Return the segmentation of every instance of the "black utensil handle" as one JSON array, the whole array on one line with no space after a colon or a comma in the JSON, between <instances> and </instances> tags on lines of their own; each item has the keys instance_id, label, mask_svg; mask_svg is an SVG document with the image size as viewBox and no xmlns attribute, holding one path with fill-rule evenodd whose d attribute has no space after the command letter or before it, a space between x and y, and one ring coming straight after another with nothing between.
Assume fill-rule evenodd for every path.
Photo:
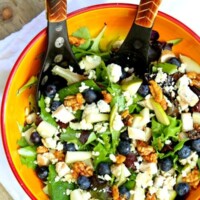
<instances>
[{"instance_id":1,"label":"black utensil handle","mask_svg":"<svg viewBox=\"0 0 200 200\"><path fill-rule=\"evenodd\" d=\"M136 24L143 27L150 28L153 26L154 20L156 16L160 5L162 0L140 0L140 3L138 8L137 13L135 20L135 24Z\"/></svg>"},{"instance_id":2,"label":"black utensil handle","mask_svg":"<svg viewBox=\"0 0 200 200\"><path fill-rule=\"evenodd\" d=\"M63 21L67 19L67 0L46 0L46 4L47 18L48 21L53 23L54 22L59 22Z\"/></svg>"}]
</instances>

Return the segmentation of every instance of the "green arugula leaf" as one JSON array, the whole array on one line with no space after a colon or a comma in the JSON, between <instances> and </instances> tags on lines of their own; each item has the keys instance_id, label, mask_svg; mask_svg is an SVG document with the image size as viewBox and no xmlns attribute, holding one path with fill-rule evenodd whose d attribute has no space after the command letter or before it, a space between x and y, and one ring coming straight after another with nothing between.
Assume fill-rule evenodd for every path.
<instances>
[{"instance_id":1,"label":"green arugula leaf","mask_svg":"<svg viewBox=\"0 0 200 200\"><path fill-rule=\"evenodd\" d=\"M49 166L48 184L48 190L51 200L70 200L70 196L66 194L66 190L68 189L73 190L74 188L75 187L73 183L71 183L60 181L56 181L55 179L57 175L54 164Z\"/></svg>"},{"instance_id":2,"label":"green arugula leaf","mask_svg":"<svg viewBox=\"0 0 200 200\"><path fill-rule=\"evenodd\" d=\"M17 144L21 147L25 147L29 145L26 140L25 137L21 137L17 142Z\"/></svg>"},{"instance_id":3,"label":"green arugula leaf","mask_svg":"<svg viewBox=\"0 0 200 200\"><path fill-rule=\"evenodd\" d=\"M172 44L175 45L180 43L183 39L181 38L177 38L179 39L168 40L167 42L168 44Z\"/></svg>"},{"instance_id":4,"label":"green arugula leaf","mask_svg":"<svg viewBox=\"0 0 200 200\"><path fill-rule=\"evenodd\" d=\"M38 104L40 108L40 115L43 120L51 124L56 127L58 126L55 120L52 116L50 116L52 115L45 110L46 104L45 106L44 96L41 96L40 100L39 100Z\"/></svg>"},{"instance_id":5,"label":"green arugula leaf","mask_svg":"<svg viewBox=\"0 0 200 200\"><path fill-rule=\"evenodd\" d=\"M80 38L86 39L86 40L91 38L90 32L88 28L86 27L82 27L76 30L76 31L72 33L72 36Z\"/></svg>"},{"instance_id":6,"label":"green arugula leaf","mask_svg":"<svg viewBox=\"0 0 200 200\"><path fill-rule=\"evenodd\" d=\"M19 95L27 89L32 87L36 85L38 80L39 79L35 76L31 76L29 80L17 91L17 95Z\"/></svg>"},{"instance_id":7,"label":"green arugula leaf","mask_svg":"<svg viewBox=\"0 0 200 200\"><path fill-rule=\"evenodd\" d=\"M67 127L65 131L66 132L61 133L60 138L61 141L70 142L77 143L75 144L79 143L79 139L77 138L77 134L80 133L76 130L74 130L69 127Z\"/></svg>"}]
</instances>

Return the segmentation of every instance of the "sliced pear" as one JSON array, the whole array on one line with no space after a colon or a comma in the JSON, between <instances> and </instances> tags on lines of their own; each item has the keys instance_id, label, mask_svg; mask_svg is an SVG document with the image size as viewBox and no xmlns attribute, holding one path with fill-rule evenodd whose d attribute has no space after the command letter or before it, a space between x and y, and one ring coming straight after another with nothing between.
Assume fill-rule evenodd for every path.
<instances>
[{"instance_id":1,"label":"sliced pear","mask_svg":"<svg viewBox=\"0 0 200 200\"><path fill-rule=\"evenodd\" d=\"M66 154L65 161L67 164L72 163L79 161L82 161L90 159L92 156L92 152L88 151L73 151L75 152L71 151L68 151Z\"/></svg>"},{"instance_id":2,"label":"sliced pear","mask_svg":"<svg viewBox=\"0 0 200 200\"><path fill-rule=\"evenodd\" d=\"M114 126L113 128L115 118L118 113L118 106L115 104L112 108L110 115L110 123L109 121L110 126L110 130L113 131L114 130Z\"/></svg>"},{"instance_id":3,"label":"sliced pear","mask_svg":"<svg viewBox=\"0 0 200 200\"><path fill-rule=\"evenodd\" d=\"M133 78L135 79L127 81L123 83L122 83L121 87L123 91L128 91L131 95L135 95L137 92L142 83L142 80L138 78Z\"/></svg>"},{"instance_id":4,"label":"sliced pear","mask_svg":"<svg viewBox=\"0 0 200 200\"><path fill-rule=\"evenodd\" d=\"M193 112L192 116L193 120L193 123L198 124L200 125L200 113L198 112Z\"/></svg>"},{"instance_id":5,"label":"sliced pear","mask_svg":"<svg viewBox=\"0 0 200 200\"><path fill-rule=\"evenodd\" d=\"M167 115L160 104L156 102L152 97L150 100L154 111L157 119L159 122L167 126L171 123L170 122L169 119Z\"/></svg>"},{"instance_id":6,"label":"sliced pear","mask_svg":"<svg viewBox=\"0 0 200 200\"><path fill-rule=\"evenodd\" d=\"M182 55L180 55L180 59L183 64L185 64L186 68L186 72L188 72L192 71L198 73L200 73L200 64L199 64L195 61L189 57Z\"/></svg>"},{"instance_id":7,"label":"sliced pear","mask_svg":"<svg viewBox=\"0 0 200 200\"><path fill-rule=\"evenodd\" d=\"M174 200L177 195L176 191L174 190L169 190L170 197L169 200Z\"/></svg>"},{"instance_id":8,"label":"sliced pear","mask_svg":"<svg viewBox=\"0 0 200 200\"><path fill-rule=\"evenodd\" d=\"M132 125L131 127L140 129L144 126L141 124L143 117L143 116L139 114L135 114L133 118Z\"/></svg>"},{"instance_id":9,"label":"sliced pear","mask_svg":"<svg viewBox=\"0 0 200 200\"><path fill-rule=\"evenodd\" d=\"M134 140L138 140L147 141L146 138L146 134L143 130L137 129L139 128L128 127L128 134L130 138Z\"/></svg>"},{"instance_id":10,"label":"sliced pear","mask_svg":"<svg viewBox=\"0 0 200 200\"><path fill-rule=\"evenodd\" d=\"M86 115L85 119L87 123L95 123L104 121L108 121L109 119L109 114L97 113L98 114L94 113L96 114L91 113L91 114Z\"/></svg>"}]
</instances>

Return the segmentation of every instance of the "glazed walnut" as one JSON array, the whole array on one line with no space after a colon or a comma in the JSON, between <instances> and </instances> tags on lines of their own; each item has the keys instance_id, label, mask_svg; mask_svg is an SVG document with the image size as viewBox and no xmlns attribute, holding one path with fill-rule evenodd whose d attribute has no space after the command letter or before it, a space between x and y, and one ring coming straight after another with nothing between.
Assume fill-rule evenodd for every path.
<instances>
[{"instance_id":1,"label":"glazed walnut","mask_svg":"<svg viewBox=\"0 0 200 200\"><path fill-rule=\"evenodd\" d=\"M77 93L76 95L72 95L68 96L64 99L64 105L68 107L70 107L75 111L79 110L79 108L80 110L82 106L85 101L81 93Z\"/></svg>"},{"instance_id":2,"label":"glazed walnut","mask_svg":"<svg viewBox=\"0 0 200 200\"><path fill-rule=\"evenodd\" d=\"M150 87L149 85L150 91L155 101L161 105L164 110L168 109L167 108L167 103L164 97L161 87L153 80L151 80L150 82L149 80Z\"/></svg>"},{"instance_id":3,"label":"glazed walnut","mask_svg":"<svg viewBox=\"0 0 200 200\"><path fill-rule=\"evenodd\" d=\"M79 162L75 162L73 165L72 170L72 174L73 178L77 179L79 175L80 175L84 176L89 177L93 176L93 171L92 167L87 165L83 162L81 161L77 161Z\"/></svg>"},{"instance_id":4,"label":"glazed walnut","mask_svg":"<svg viewBox=\"0 0 200 200\"><path fill-rule=\"evenodd\" d=\"M185 182L189 184L193 189L196 189L198 187L200 180L200 173L198 169L196 169L192 170L186 177L183 177L183 182Z\"/></svg>"},{"instance_id":5,"label":"glazed walnut","mask_svg":"<svg viewBox=\"0 0 200 200\"><path fill-rule=\"evenodd\" d=\"M143 158L146 162L152 162L157 163L157 155L153 147L147 144L146 142L138 140L136 146L138 152Z\"/></svg>"}]
</instances>

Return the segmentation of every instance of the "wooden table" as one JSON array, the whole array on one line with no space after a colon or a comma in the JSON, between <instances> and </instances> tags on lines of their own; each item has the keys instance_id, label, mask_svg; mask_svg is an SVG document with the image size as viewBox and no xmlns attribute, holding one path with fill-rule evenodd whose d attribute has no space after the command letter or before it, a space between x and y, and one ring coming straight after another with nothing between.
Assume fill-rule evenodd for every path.
<instances>
[{"instance_id":1,"label":"wooden table","mask_svg":"<svg viewBox=\"0 0 200 200\"><path fill-rule=\"evenodd\" d=\"M4 38L13 32L14 32L22 28L22 26L28 22L41 12L44 10L45 2L45 0L0 0L0 40Z\"/></svg>"}]
</instances>

